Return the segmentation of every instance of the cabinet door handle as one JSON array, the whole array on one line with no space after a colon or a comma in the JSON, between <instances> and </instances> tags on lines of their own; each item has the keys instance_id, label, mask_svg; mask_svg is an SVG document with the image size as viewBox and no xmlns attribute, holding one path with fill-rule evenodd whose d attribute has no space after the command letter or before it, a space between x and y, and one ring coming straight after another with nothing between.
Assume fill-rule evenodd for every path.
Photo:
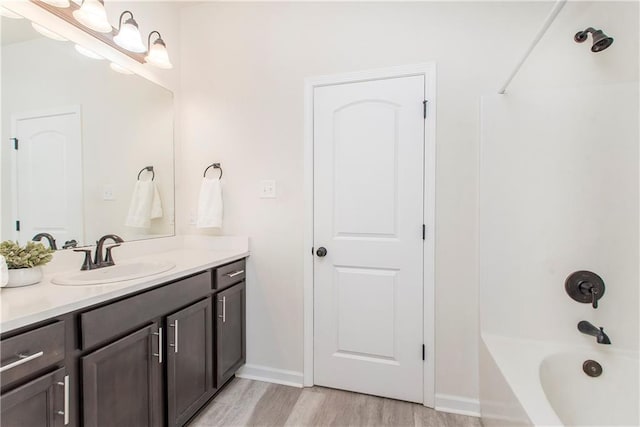
<instances>
[{"instance_id":1,"label":"cabinet door handle","mask_svg":"<svg viewBox=\"0 0 640 427\"><path fill-rule=\"evenodd\" d=\"M174 352L177 353L178 353L178 337L179 333L178 328L178 320L176 319L173 324L168 325L173 328L174 328L174 344L170 344L170 346L174 348Z\"/></svg>"},{"instance_id":2,"label":"cabinet door handle","mask_svg":"<svg viewBox=\"0 0 640 427\"><path fill-rule=\"evenodd\" d=\"M70 413L69 408L69 375L64 376L64 382L57 382L57 384L64 387L64 406L63 411L57 411L57 415L64 415L64 425L69 425L69 417Z\"/></svg>"},{"instance_id":3,"label":"cabinet door handle","mask_svg":"<svg viewBox=\"0 0 640 427\"><path fill-rule=\"evenodd\" d=\"M158 336L158 353L154 353L153 356L158 357L158 362L161 364L163 361L163 328L159 326L158 331L159 332L155 332L152 334Z\"/></svg>"},{"instance_id":4,"label":"cabinet door handle","mask_svg":"<svg viewBox=\"0 0 640 427\"><path fill-rule=\"evenodd\" d=\"M226 297L224 296L223 295L222 299L217 299L219 300L217 301L222 303L222 314L217 316L220 318L222 318L222 322L225 323L226 323Z\"/></svg>"},{"instance_id":5,"label":"cabinet door handle","mask_svg":"<svg viewBox=\"0 0 640 427\"><path fill-rule=\"evenodd\" d=\"M40 350L40 352L29 355L22 354L18 354L18 360L15 361L4 366L0 367L0 373L18 366L43 356L44 352Z\"/></svg>"},{"instance_id":6,"label":"cabinet door handle","mask_svg":"<svg viewBox=\"0 0 640 427\"><path fill-rule=\"evenodd\" d=\"M236 270L238 271L227 273L226 275L227 277L232 278L239 275L244 273L246 271L242 270Z\"/></svg>"}]
</instances>

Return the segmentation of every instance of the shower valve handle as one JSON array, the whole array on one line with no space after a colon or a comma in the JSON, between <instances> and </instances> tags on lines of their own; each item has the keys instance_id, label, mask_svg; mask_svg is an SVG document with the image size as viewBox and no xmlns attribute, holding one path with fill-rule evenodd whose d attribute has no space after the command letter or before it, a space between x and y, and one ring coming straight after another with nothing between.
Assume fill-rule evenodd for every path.
<instances>
[{"instance_id":1,"label":"shower valve handle","mask_svg":"<svg viewBox=\"0 0 640 427\"><path fill-rule=\"evenodd\" d=\"M578 302L591 304L594 309L598 309L598 300L602 298L605 292L605 284L601 277L590 271L583 270L581 271L577 271L568 276L565 282L565 290L571 298Z\"/></svg>"},{"instance_id":2,"label":"shower valve handle","mask_svg":"<svg viewBox=\"0 0 640 427\"><path fill-rule=\"evenodd\" d=\"M592 301L591 300L592 306L595 309L599 308L598 307L598 300L599 298L598 291L596 288L592 287L589 291L591 295Z\"/></svg>"}]
</instances>

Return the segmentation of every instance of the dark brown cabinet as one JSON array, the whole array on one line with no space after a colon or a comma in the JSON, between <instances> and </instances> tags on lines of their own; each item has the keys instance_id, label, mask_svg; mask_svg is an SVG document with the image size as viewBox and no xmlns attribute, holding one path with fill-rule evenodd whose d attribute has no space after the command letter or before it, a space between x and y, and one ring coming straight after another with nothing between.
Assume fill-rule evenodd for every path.
<instances>
[{"instance_id":1,"label":"dark brown cabinet","mask_svg":"<svg viewBox=\"0 0 640 427\"><path fill-rule=\"evenodd\" d=\"M83 402L84 426L163 426L162 407L161 367L160 360L159 335L155 335L159 330L158 324L153 323L91 353L82 357L83 389Z\"/></svg>"},{"instance_id":2,"label":"dark brown cabinet","mask_svg":"<svg viewBox=\"0 0 640 427\"><path fill-rule=\"evenodd\" d=\"M245 335L246 327L245 323L246 291L245 282L243 281L218 293L214 297L216 301L216 344L217 386L219 387L226 383L245 362L246 358L246 343Z\"/></svg>"},{"instance_id":3,"label":"dark brown cabinet","mask_svg":"<svg viewBox=\"0 0 640 427\"><path fill-rule=\"evenodd\" d=\"M56 427L68 424L69 398L68 389L69 385L65 370L62 368L44 375L4 394L0 399L0 424L4 427L31 427L35 426L48 427Z\"/></svg>"},{"instance_id":4,"label":"dark brown cabinet","mask_svg":"<svg viewBox=\"0 0 640 427\"><path fill-rule=\"evenodd\" d=\"M212 309L211 298L210 297L191 305L167 317L166 321L167 329L167 398L168 422L170 426L181 426L193 416L197 411L214 393L213 376L213 354Z\"/></svg>"},{"instance_id":5,"label":"dark brown cabinet","mask_svg":"<svg viewBox=\"0 0 640 427\"><path fill-rule=\"evenodd\" d=\"M3 334L0 349L0 423L1 427L130 426L142 427L183 426L215 395L245 361L245 260L241 259L139 292L124 296Z\"/></svg>"}]
</instances>

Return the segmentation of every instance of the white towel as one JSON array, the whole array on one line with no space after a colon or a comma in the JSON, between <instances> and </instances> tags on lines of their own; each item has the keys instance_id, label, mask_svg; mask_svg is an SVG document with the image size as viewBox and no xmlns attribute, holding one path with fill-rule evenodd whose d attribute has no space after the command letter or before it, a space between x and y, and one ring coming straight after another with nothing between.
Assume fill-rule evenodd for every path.
<instances>
[{"instance_id":1,"label":"white towel","mask_svg":"<svg viewBox=\"0 0 640 427\"><path fill-rule=\"evenodd\" d=\"M157 187L153 181L142 181L138 180L135 185L134 190L125 224L126 226L140 228L149 228L151 225L151 219L160 218L163 214L160 197Z\"/></svg>"},{"instance_id":2,"label":"white towel","mask_svg":"<svg viewBox=\"0 0 640 427\"><path fill-rule=\"evenodd\" d=\"M201 185L198 204L197 223L197 228L218 228L222 227L223 215L223 208L222 187L219 179L215 178L213 179L203 178Z\"/></svg>"}]
</instances>

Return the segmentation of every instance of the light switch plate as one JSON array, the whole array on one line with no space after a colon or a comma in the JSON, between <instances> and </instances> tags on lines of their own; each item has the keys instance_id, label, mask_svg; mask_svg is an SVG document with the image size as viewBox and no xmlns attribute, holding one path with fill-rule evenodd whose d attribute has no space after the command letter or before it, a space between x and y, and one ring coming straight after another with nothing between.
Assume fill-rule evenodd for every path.
<instances>
[{"instance_id":1,"label":"light switch plate","mask_svg":"<svg viewBox=\"0 0 640 427\"><path fill-rule=\"evenodd\" d=\"M260 198L276 198L276 181L274 180L262 180L260 183Z\"/></svg>"},{"instance_id":2,"label":"light switch plate","mask_svg":"<svg viewBox=\"0 0 640 427\"><path fill-rule=\"evenodd\" d=\"M115 197L112 185L104 185L103 188L103 200L106 201L111 201L115 200Z\"/></svg>"}]
</instances>

